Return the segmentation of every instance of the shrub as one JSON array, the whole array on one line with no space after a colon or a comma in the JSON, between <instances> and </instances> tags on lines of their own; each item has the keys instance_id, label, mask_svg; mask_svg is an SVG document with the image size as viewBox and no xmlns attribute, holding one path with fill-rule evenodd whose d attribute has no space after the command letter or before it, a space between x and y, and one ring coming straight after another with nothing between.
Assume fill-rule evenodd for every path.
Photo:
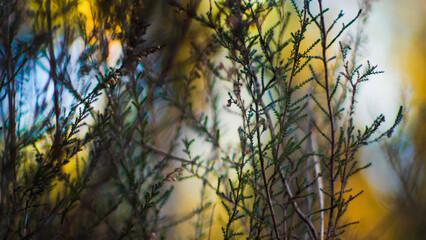
<instances>
[{"instance_id":1,"label":"shrub","mask_svg":"<svg viewBox=\"0 0 426 240\"><path fill-rule=\"evenodd\" d=\"M401 107L391 128L379 133L385 116L379 115L371 125L359 130L354 125L357 93L360 85L373 75L380 73L377 66L367 63L359 64L357 58L363 30L358 31L350 41L341 40L345 31L358 20L363 27L368 16L369 5L339 29L337 25L344 13L339 14L329 26L324 22L328 9L323 9L322 0L301 2L271 1L260 2L232 0L209 2L207 13L196 11L201 1L190 1L187 5L177 2L96 0L91 6L91 12L81 13L77 1L34 1L26 7L25 1L2 1L1 6L1 99L2 112L0 234L4 239L104 238L157 239L169 238L173 227L186 221L194 221L195 239L210 238L214 221L221 224L223 238L276 239L289 238L338 239L346 228L357 222L347 222L343 217L351 202L362 192L351 192L348 183L350 177L366 167L357 165L355 153L362 147L390 136L403 117ZM173 199L174 181L186 182L190 178L200 179L201 183L201 203L186 215L177 217L163 211ZM112 62L112 43L118 43L122 48L116 64ZM223 140L226 131L236 133L230 144ZM193 149L199 146L209 150L209 154L199 154ZM226 116L234 113L234 123L227 126ZM219 217L222 208L225 214Z\"/></svg>"}]
</instances>

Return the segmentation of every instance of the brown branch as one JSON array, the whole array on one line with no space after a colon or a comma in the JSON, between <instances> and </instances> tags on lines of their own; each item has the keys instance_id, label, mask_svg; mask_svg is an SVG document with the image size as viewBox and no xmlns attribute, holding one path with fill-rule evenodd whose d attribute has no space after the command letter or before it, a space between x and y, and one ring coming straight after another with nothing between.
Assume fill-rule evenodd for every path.
<instances>
[{"instance_id":1,"label":"brown branch","mask_svg":"<svg viewBox=\"0 0 426 240\"><path fill-rule=\"evenodd\" d=\"M298 206L298 205L294 197L290 187L287 180L286 180L281 172L280 173L281 177L282 177L285 184L286 189L288 194L289 194L290 201L295 210L297 214L307 226L311 233L313 238L316 240L318 239L317 232L313 224L309 219L309 218L305 216Z\"/></svg>"},{"instance_id":2,"label":"brown branch","mask_svg":"<svg viewBox=\"0 0 426 240\"><path fill-rule=\"evenodd\" d=\"M326 50L327 52L327 34L325 24L322 4L322 0L318 0L320 15L320 29L321 33L322 55L322 60L324 67L324 72L325 88L327 100L328 115L330 126L331 143L330 166L329 168L330 174L329 178L330 182L330 192L331 196L330 203L329 222L327 232L327 239L333 235L334 230L332 230L333 226L333 219L335 199L334 192L334 188L335 180L334 176L335 146L335 126L333 109L331 103L331 97L329 79L329 72L328 68Z\"/></svg>"}]
</instances>

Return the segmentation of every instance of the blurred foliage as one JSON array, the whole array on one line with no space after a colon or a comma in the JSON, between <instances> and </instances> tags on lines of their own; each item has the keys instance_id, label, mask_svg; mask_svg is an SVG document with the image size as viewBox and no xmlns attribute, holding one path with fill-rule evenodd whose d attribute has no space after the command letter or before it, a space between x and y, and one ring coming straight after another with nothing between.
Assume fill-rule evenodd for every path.
<instances>
[{"instance_id":1,"label":"blurred foliage","mask_svg":"<svg viewBox=\"0 0 426 240\"><path fill-rule=\"evenodd\" d=\"M358 89L370 76L381 73L375 65L358 63L357 56L362 40L362 32L371 9L369 4L363 5L364 9L340 27L342 12L328 25L323 21L328 9L322 9L322 1L318 1L319 13L312 5L315 1L215 1L99 0L87 1L65 0L5 0L0 3L0 72L1 163L0 236L5 239L98 239L171 239L178 235L197 239L216 238L288 238L337 239L355 223L344 218L348 212L369 209L352 203L366 188L356 174L370 165L359 166L355 154L360 148L391 136L402 117L402 107L390 128L378 133L385 118L381 114L366 129L356 129L353 123ZM175 187L189 185L192 178L199 184L198 202L190 205L173 196ZM223 112L235 114L239 126L231 130L237 134L229 147L220 140L227 130L221 118ZM359 21L359 32L348 41L340 41L347 28ZM413 195L413 204L401 204L401 211L409 217L420 198ZM403 160L390 158L395 170L401 172L401 181L408 175L397 165ZM416 227L407 234L401 226L401 236L418 236ZM184 225L193 231L175 232L176 226ZM199 155L195 148L208 150L207 156ZM351 189L351 181L363 186ZM410 196L418 190L412 190L404 196ZM389 145L390 156L396 151Z\"/></svg>"}]
</instances>

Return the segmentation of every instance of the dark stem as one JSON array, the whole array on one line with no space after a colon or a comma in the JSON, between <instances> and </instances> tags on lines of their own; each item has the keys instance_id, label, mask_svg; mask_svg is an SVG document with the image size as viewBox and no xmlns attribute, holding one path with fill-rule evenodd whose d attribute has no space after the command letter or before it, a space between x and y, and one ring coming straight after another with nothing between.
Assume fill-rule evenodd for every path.
<instances>
[{"instance_id":1,"label":"dark stem","mask_svg":"<svg viewBox=\"0 0 426 240\"><path fill-rule=\"evenodd\" d=\"M327 100L328 116L330 125L331 145L330 163L329 168L330 174L329 178L330 184L330 201L329 222L327 232L327 239L334 235L333 224L334 205L335 203L334 189L335 179L334 175L335 143L335 129L334 116L333 109L331 103L331 96L329 82L329 72L327 62L327 56L326 52L327 48L327 34L325 24L322 4L322 0L318 0L320 15L320 29L321 33L322 55L322 60L324 67L324 75L326 96Z\"/></svg>"},{"instance_id":2,"label":"dark stem","mask_svg":"<svg viewBox=\"0 0 426 240\"><path fill-rule=\"evenodd\" d=\"M270 192L267 179L266 178L266 170L265 170L263 154L261 143L261 138L260 127L256 127L257 143L258 141L257 147L258 149L259 159L261 167L262 176L264 184L265 192L266 192L267 200L270 210L274 228L274 231L277 239L280 239L277 226L274 210L271 199ZM260 121L259 106L259 99L258 99L255 104L256 108L256 126L259 126Z\"/></svg>"},{"instance_id":3,"label":"dark stem","mask_svg":"<svg viewBox=\"0 0 426 240\"><path fill-rule=\"evenodd\" d=\"M50 73L50 77L53 81L54 85L54 101L55 123L56 126L53 147L54 147L53 152L53 159L57 159L60 155L60 143L61 137L60 120L60 116L61 112L59 104L59 87L57 70L56 68L57 64L55 56L53 41L52 21L51 16L51 0L47 0L46 3L47 18L48 32L48 41L49 45L48 49L49 53Z\"/></svg>"}]
</instances>

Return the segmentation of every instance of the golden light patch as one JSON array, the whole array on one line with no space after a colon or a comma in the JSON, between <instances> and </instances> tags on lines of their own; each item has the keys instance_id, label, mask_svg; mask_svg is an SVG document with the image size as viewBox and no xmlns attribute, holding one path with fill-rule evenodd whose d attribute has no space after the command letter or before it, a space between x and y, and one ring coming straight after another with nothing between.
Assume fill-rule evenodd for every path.
<instances>
[{"instance_id":1,"label":"golden light patch","mask_svg":"<svg viewBox=\"0 0 426 240\"><path fill-rule=\"evenodd\" d=\"M410 77L410 81L413 86L413 98L414 104L420 104L426 102L426 67L425 69L426 63L426 46L421 46L426 44L422 40L416 39L411 45L412 47L408 55L407 67L408 73Z\"/></svg>"},{"instance_id":2,"label":"golden light patch","mask_svg":"<svg viewBox=\"0 0 426 240\"><path fill-rule=\"evenodd\" d=\"M79 14L81 14L85 19L85 27L88 32L92 32L94 28L94 24L92 12L92 9L89 1L81 1L79 4L77 9L78 9Z\"/></svg>"}]
</instances>

